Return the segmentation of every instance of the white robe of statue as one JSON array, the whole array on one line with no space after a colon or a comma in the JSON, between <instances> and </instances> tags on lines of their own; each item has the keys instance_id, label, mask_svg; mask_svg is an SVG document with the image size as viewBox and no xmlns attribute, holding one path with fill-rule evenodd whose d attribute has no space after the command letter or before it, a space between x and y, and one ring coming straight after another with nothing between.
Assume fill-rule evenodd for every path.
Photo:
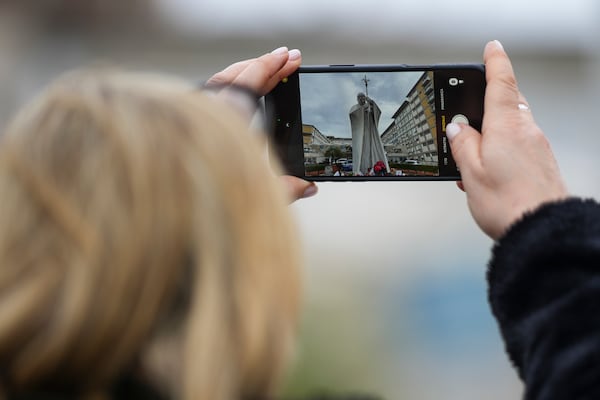
<instances>
[{"instance_id":1,"label":"white robe of statue","mask_svg":"<svg viewBox=\"0 0 600 400\"><path fill-rule=\"evenodd\" d=\"M358 103L351 108L349 112L352 136L353 175L367 175L369 168L373 168L374 164L378 161L383 161L387 172L389 172L389 166L382 141L378 131L378 126L381 110L373 100L367 97L363 93L359 93L357 97Z\"/></svg>"}]
</instances>

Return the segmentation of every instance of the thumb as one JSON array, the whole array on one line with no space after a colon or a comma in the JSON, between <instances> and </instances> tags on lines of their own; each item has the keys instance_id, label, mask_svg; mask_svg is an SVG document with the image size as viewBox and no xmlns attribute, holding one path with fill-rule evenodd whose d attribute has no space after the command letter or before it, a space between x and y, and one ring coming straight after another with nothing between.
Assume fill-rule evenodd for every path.
<instances>
[{"instance_id":1,"label":"thumb","mask_svg":"<svg viewBox=\"0 0 600 400\"><path fill-rule=\"evenodd\" d=\"M318 188L314 182L310 182L293 176L288 175L284 175L280 177L280 178L287 190L288 196L292 202L304 198L310 197L316 194L318 190Z\"/></svg>"},{"instance_id":2,"label":"thumb","mask_svg":"<svg viewBox=\"0 0 600 400\"><path fill-rule=\"evenodd\" d=\"M467 172L475 166L480 164L480 156L481 134L476 130L468 125L455 123L446 124L446 135L450 143L450 147L455 161L461 172Z\"/></svg>"}]
</instances>

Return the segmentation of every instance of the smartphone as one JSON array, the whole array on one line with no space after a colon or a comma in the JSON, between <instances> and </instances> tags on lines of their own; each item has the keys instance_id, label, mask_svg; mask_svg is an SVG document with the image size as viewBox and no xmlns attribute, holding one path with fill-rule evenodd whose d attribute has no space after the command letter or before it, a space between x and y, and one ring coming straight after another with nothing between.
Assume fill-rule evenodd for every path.
<instances>
[{"instance_id":1,"label":"smartphone","mask_svg":"<svg viewBox=\"0 0 600 400\"><path fill-rule=\"evenodd\" d=\"M445 132L446 125L451 122L467 123L477 130L481 129L485 83L484 65L479 64L442 64L438 65L353 65L303 66L293 74L279 83L265 98L266 119L271 153L279 158L288 174L314 181L390 180L460 180L460 173L452 156Z\"/></svg>"}]
</instances>

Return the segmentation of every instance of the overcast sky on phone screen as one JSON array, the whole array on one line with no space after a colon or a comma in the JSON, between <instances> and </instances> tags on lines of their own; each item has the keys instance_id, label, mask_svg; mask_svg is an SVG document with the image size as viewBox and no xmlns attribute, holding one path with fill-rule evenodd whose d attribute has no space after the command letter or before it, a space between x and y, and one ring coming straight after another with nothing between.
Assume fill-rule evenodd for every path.
<instances>
[{"instance_id":1,"label":"overcast sky on phone screen","mask_svg":"<svg viewBox=\"0 0 600 400\"><path fill-rule=\"evenodd\" d=\"M408 93L422 75L422 71L405 71L399 72L339 73L335 74L321 73L310 73L301 75L300 84L302 119L303 123L313 125L325 136L333 136L337 138L352 138L349 116L349 111L357 102L357 93L368 93L369 97L377 104L381 111L379 122L379 131L380 135L392 122L392 116L406 99ZM366 76L368 80L368 91L363 80Z\"/></svg>"}]
</instances>

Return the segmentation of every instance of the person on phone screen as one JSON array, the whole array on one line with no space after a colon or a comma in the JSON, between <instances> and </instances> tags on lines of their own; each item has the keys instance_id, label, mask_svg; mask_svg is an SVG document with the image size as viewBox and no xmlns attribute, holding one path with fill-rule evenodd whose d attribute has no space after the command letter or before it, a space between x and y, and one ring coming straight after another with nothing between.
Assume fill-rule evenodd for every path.
<instances>
[{"instance_id":1,"label":"person on phone screen","mask_svg":"<svg viewBox=\"0 0 600 400\"><path fill-rule=\"evenodd\" d=\"M387 173L389 167L383 144L378 131L378 125L381 114L381 111L375 101L360 92L357 96L357 104L351 107L349 114L352 136L353 175L367 175L370 168L373 168L378 161L382 161L385 165Z\"/></svg>"}]
</instances>

